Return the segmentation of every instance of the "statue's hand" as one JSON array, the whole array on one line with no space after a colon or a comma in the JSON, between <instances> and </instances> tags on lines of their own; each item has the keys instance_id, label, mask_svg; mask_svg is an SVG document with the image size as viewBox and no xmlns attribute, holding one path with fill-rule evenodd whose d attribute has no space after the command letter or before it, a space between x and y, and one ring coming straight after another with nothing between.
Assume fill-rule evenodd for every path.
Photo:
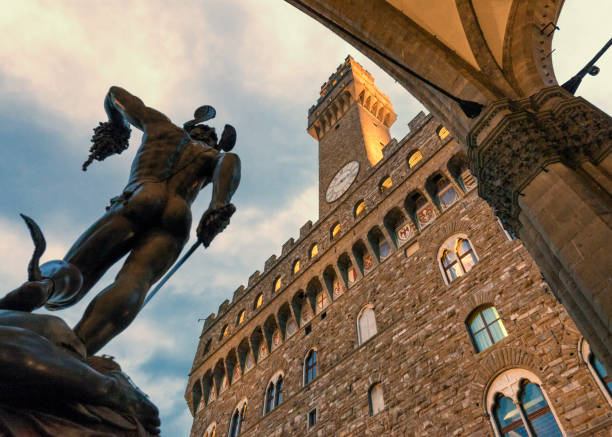
<instances>
[{"instance_id":1,"label":"statue's hand","mask_svg":"<svg viewBox=\"0 0 612 437\"><path fill-rule=\"evenodd\" d=\"M208 247L216 235L222 232L226 228L230 221L230 218L236 210L235 206L232 204L228 204L222 207L214 209L208 209L203 215L198 226L197 231L198 239L202 242L205 247Z\"/></svg>"}]
</instances>

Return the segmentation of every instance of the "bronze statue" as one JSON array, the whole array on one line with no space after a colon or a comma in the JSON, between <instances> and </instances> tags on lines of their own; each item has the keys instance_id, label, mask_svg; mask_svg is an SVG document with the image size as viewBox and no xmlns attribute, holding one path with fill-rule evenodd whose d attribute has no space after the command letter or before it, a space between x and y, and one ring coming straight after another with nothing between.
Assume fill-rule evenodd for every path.
<instances>
[{"instance_id":1,"label":"bronze statue","mask_svg":"<svg viewBox=\"0 0 612 437\"><path fill-rule=\"evenodd\" d=\"M215 116L214 108L207 106L197 108L192 121L185 123L183 129L175 125L163 114L144 105L141 100L120 87L111 87L105 99L105 108L110 120L94 130L92 153L83 170L95 159L101 160L112 153L119 153L127 147L130 124L144 132L142 143L133 161L128 183L120 196L112 199L105 214L79 237L62 261L50 261L38 268L38 260L44 248L44 238L36 225L25 217L37 247L29 268L29 281L0 300L0 370L0 385L10 388L0 395L0 403L7 397L16 400L21 395L30 396L34 393L43 398L50 388L62 399L105 406L134 415L151 431L159 425L156 408L118 372L99 372L92 367L93 355L129 325L138 313L149 289L174 263L188 239L192 220L190 207L200 190L209 183L213 184L212 199L197 228L197 237L206 247L227 225L236 208L229 202L240 181L240 159L230 151L236 140L235 130L227 124L219 143L214 128L199 124ZM79 301L114 263L129 253L114 282L99 293L88 306L82 318L71 331L60 318L29 313L43 305L52 310L68 307Z\"/></svg>"}]
</instances>

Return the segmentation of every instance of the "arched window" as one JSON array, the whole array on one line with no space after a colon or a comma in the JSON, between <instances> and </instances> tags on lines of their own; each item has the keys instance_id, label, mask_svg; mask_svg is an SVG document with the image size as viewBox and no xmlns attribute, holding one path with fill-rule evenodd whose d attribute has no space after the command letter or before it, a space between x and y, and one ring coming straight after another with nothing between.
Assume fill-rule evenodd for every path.
<instances>
[{"instance_id":1,"label":"arched window","mask_svg":"<svg viewBox=\"0 0 612 437\"><path fill-rule=\"evenodd\" d=\"M309 254L309 258L312 259L314 258L318 255L319 251L318 246L317 244L313 244L310 249Z\"/></svg>"},{"instance_id":2,"label":"arched window","mask_svg":"<svg viewBox=\"0 0 612 437\"><path fill-rule=\"evenodd\" d=\"M338 222L332 226L330 230L330 240L334 240L339 234L341 230L341 227L339 222Z\"/></svg>"},{"instance_id":3,"label":"arched window","mask_svg":"<svg viewBox=\"0 0 612 437\"><path fill-rule=\"evenodd\" d=\"M537 384L524 380L521 384L521 391L519 397L520 406L524 409L525 418L536 436L542 436L553 437L557 436L562 437L561 433L549 406L543 395L541 388Z\"/></svg>"},{"instance_id":4,"label":"arched window","mask_svg":"<svg viewBox=\"0 0 612 437\"><path fill-rule=\"evenodd\" d=\"M608 403L612 404L612 381L606 369L603 365L592 352L588 343L583 338L579 344L581 355L597 384L599 388L602 392Z\"/></svg>"},{"instance_id":5,"label":"arched window","mask_svg":"<svg viewBox=\"0 0 612 437\"><path fill-rule=\"evenodd\" d=\"M221 332L220 337L219 339L221 340L227 336L229 332L229 330L228 325L226 325L222 328Z\"/></svg>"},{"instance_id":6,"label":"arched window","mask_svg":"<svg viewBox=\"0 0 612 437\"><path fill-rule=\"evenodd\" d=\"M267 413L273 410L274 406L274 402L275 384L271 381L268 386L268 388L266 392L265 409L264 413Z\"/></svg>"},{"instance_id":7,"label":"arched window","mask_svg":"<svg viewBox=\"0 0 612 437\"><path fill-rule=\"evenodd\" d=\"M300 263L299 259L297 260L295 260L293 264L292 271L294 275L298 273L300 269Z\"/></svg>"},{"instance_id":8,"label":"arched window","mask_svg":"<svg viewBox=\"0 0 612 437\"><path fill-rule=\"evenodd\" d=\"M414 168L422 159L422 154L419 150L415 150L409 154L407 159L408 165L410 169Z\"/></svg>"},{"instance_id":9,"label":"arched window","mask_svg":"<svg viewBox=\"0 0 612 437\"><path fill-rule=\"evenodd\" d=\"M282 285L282 278L283 277L279 276L274 280L273 285L273 291L275 292L279 291Z\"/></svg>"},{"instance_id":10,"label":"arched window","mask_svg":"<svg viewBox=\"0 0 612 437\"><path fill-rule=\"evenodd\" d=\"M229 437L235 437L239 435L244 428L244 423L246 419L246 411L247 405L245 400L243 403L236 408L232 416L230 424L230 428Z\"/></svg>"},{"instance_id":11,"label":"arched window","mask_svg":"<svg viewBox=\"0 0 612 437\"><path fill-rule=\"evenodd\" d=\"M284 382L282 374L281 374L277 380L275 396L274 405L275 408L281 404L283 399L283 394Z\"/></svg>"},{"instance_id":12,"label":"arched window","mask_svg":"<svg viewBox=\"0 0 612 437\"><path fill-rule=\"evenodd\" d=\"M312 348L307 355L304 365L304 384L307 385L316 378L317 374L317 351Z\"/></svg>"},{"instance_id":13,"label":"arched window","mask_svg":"<svg viewBox=\"0 0 612 437\"><path fill-rule=\"evenodd\" d=\"M278 373L280 374L274 376L268 385L266 392L264 410L264 414L268 413L277 407L282 403L283 389L283 377L282 373Z\"/></svg>"},{"instance_id":14,"label":"arched window","mask_svg":"<svg viewBox=\"0 0 612 437\"><path fill-rule=\"evenodd\" d=\"M443 273L443 277L447 285L453 281L471 270L474 265L478 262L476 255L468 239L462 236L448 238L444 243L439 250L439 257L440 267Z\"/></svg>"},{"instance_id":15,"label":"arched window","mask_svg":"<svg viewBox=\"0 0 612 437\"><path fill-rule=\"evenodd\" d=\"M245 310L242 310L238 315L236 321L236 325L240 325L244 320L245 316Z\"/></svg>"},{"instance_id":16,"label":"arched window","mask_svg":"<svg viewBox=\"0 0 612 437\"><path fill-rule=\"evenodd\" d=\"M365 210L365 202L362 200L361 200L355 205L354 210L354 217L356 218L360 216Z\"/></svg>"},{"instance_id":17,"label":"arched window","mask_svg":"<svg viewBox=\"0 0 612 437\"><path fill-rule=\"evenodd\" d=\"M261 307L263 302L263 293L260 293L257 297L254 304L254 308L253 309L255 310Z\"/></svg>"},{"instance_id":18,"label":"arched window","mask_svg":"<svg viewBox=\"0 0 612 437\"><path fill-rule=\"evenodd\" d=\"M448 137L450 133L448 130L448 129L443 126L439 126L436 130L436 132L440 139L443 140Z\"/></svg>"},{"instance_id":19,"label":"arched window","mask_svg":"<svg viewBox=\"0 0 612 437\"><path fill-rule=\"evenodd\" d=\"M357 319L358 331L358 336L359 344L362 344L372 337L377 333L377 329L376 324L375 315L373 307L370 305L363 309L360 313Z\"/></svg>"},{"instance_id":20,"label":"arched window","mask_svg":"<svg viewBox=\"0 0 612 437\"><path fill-rule=\"evenodd\" d=\"M523 369L510 369L497 377L492 383L487 394L487 408L494 426L499 436L506 437L522 436L547 437L561 437L562 434L555 416L541 387L541 383L535 375Z\"/></svg>"},{"instance_id":21,"label":"arched window","mask_svg":"<svg viewBox=\"0 0 612 437\"><path fill-rule=\"evenodd\" d=\"M370 387L368 394L370 416L373 416L384 409L384 400L382 386L379 382Z\"/></svg>"},{"instance_id":22,"label":"arched window","mask_svg":"<svg viewBox=\"0 0 612 437\"><path fill-rule=\"evenodd\" d=\"M380 193L384 193L392 187L392 181L390 177L388 176L384 177L379 184L379 189Z\"/></svg>"},{"instance_id":23,"label":"arched window","mask_svg":"<svg viewBox=\"0 0 612 437\"><path fill-rule=\"evenodd\" d=\"M488 306L475 311L468 317L467 322L471 338L477 353L486 349L506 337L508 334L498 313L494 306Z\"/></svg>"}]
</instances>

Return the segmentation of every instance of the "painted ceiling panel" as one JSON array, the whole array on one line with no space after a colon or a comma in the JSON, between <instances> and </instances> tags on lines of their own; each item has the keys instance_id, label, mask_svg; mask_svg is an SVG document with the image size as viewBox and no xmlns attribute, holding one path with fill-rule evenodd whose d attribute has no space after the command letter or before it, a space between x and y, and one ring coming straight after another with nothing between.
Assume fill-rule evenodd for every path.
<instances>
[{"instance_id":1,"label":"painted ceiling panel","mask_svg":"<svg viewBox=\"0 0 612 437\"><path fill-rule=\"evenodd\" d=\"M385 0L390 4L401 11L420 26L430 33L474 67L479 69L478 65L466 38L456 6L455 0ZM500 0L505 3L506 0Z\"/></svg>"},{"instance_id":2,"label":"painted ceiling panel","mask_svg":"<svg viewBox=\"0 0 612 437\"><path fill-rule=\"evenodd\" d=\"M505 31L512 4L512 0L472 0L472 4L476 14L478 22L488 46L500 67L502 66L503 52L503 46Z\"/></svg>"}]
</instances>

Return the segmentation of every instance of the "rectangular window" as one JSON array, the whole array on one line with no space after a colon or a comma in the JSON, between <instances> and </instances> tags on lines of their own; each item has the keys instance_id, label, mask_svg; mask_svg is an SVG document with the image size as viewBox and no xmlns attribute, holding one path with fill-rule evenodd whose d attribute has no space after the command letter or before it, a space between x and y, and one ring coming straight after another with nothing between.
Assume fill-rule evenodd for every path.
<instances>
[{"instance_id":1,"label":"rectangular window","mask_svg":"<svg viewBox=\"0 0 612 437\"><path fill-rule=\"evenodd\" d=\"M312 428L316 424L317 420L317 409L315 408L308 413L308 428Z\"/></svg>"}]
</instances>

